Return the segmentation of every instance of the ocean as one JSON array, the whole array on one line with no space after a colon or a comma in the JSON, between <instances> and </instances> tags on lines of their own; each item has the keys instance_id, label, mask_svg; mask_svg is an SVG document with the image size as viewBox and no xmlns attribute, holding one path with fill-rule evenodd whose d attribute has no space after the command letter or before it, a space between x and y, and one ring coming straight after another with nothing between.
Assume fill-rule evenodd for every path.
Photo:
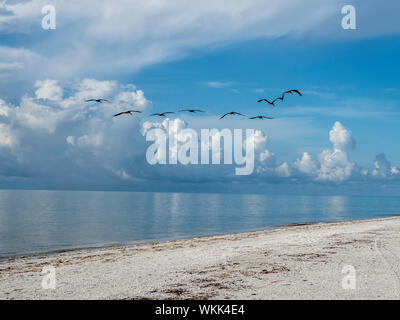
<instances>
[{"instance_id":1,"label":"ocean","mask_svg":"<svg viewBox=\"0 0 400 320\"><path fill-rule=\"evenodd\" d=\"M78 248L163 241L201 236L272 229L283 225L299 223L326 222L384 217L400 214L400 197L374 197L266 195L185 193L115 192L87 191L40 191L18 190L0 190L0 257Z\"/></svg>"}]
</instances>

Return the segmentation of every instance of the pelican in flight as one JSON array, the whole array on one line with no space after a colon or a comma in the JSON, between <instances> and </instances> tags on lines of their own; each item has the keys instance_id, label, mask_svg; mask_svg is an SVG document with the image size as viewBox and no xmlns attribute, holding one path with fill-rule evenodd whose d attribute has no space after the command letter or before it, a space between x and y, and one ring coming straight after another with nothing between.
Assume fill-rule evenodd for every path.
<instances>
[{"instance_id":1,"label":"pelican in flight","mask_svg":"<svg viewBox=\"0 0 400 320\"><path fill-rule=\"evenodd\" d=\"M125 111L118 113L112 116L115 117L125 114L129 114L132 115L132 113L142 113L141 111L133 110L129 110Z\"/></svg>"},{"instance_id":2,"label":"pelican in flight","mask_svg":"<svg viewBox=\"0 0 400 320\"><path fill-rule=\"evenodd\" d=\"M300 96L302 96L302 94L296 89L293 89L289 90L283 93L283 95L288 93L293 95L293 92L296 93Z\"/></svg>"},{"instance_id":3,"label":"pelican in flight","mask_svg":"<svg viewBox=\"0 0 400 320\"><path fill-rule=\"evenodd\" d=\"M262 99L258 100L258 104L259 103L263 101L267 102L269 105L275 106L274 102L275 103L277 99L281 99L279 98L277 98L272 101L270 101L264 98L265 99ZM282 99L283 101L283 98Z\"/></svg>"},{"instance_id":4,"label":"pelican in flight","mask_svg":"<svg viewBox=\"0 0 400 320\"><path fill-rule=\"evenodd\" d=\"M228 115L235 115L246 116L242 114L237 112L230 112L225 114L221 117L219 118L221 119Z\"/></svg>"},{"instance_id":5,"label":"pelican in flight","mask_svg":"<svg viewBox=\"0 0 400 320\"><path fill-rule=\"evenodd\" d=\"M275 119L271 117L262 116L264 115L260 115L258 116L248 118L251 119L262 119L260 120L267 119Z\"/></svg>"},{"instance_id":6,"label":"pelican in flight","mask_svg":"<svg viewBox=\"0 0 400 320\"><path fill-rule=\"evenodd\" d=\"M102 103L104 101L110 103L110 101L106 99L87 99L86 102L93 102Z\"/></svg>"},{"instance_id":7,"label":"pelican in flight","mask_svg":"<svg viewBox=\"0 0 400 320\"><path fill-rule=\"evenodd\" d=\"M181 112L186 112L193 113L200 112L204 112L203 110L195 109L185 109L183 110L178 110Z\"/></svg>"},{"instance_id":8,"label":"pelican in flight","mask_svg":"<svg viewBox=\"0 0 400 320\"><path fill-rule=\"evenodd\" d=\"M149 115L152 116L158 116L163 117L167 114L172 114L175 112L164 112L162 113L156 113Z\"/></svg>"}]
</instances>

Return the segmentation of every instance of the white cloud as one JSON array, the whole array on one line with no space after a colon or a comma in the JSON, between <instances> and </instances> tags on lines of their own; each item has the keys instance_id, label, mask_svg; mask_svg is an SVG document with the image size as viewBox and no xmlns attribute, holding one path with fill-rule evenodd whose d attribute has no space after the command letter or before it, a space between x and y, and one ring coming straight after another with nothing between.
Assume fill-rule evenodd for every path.
<instances>
[{"instance_id":1,"label":"white cloud","mask_svg":"<svg viewBox=\"0 0 400 320\"><path fill-rule=\"evenodd\" d=\"M351 132L346 129L340 122L336 122L333 127L329 134L330 140L333 144L335 152L336 150L345 152L354 150L356 146L355 140L353 138Z\"/></svg>"},{"instance_id":2,"label":"white cloud","mask_svg":"<svg viewBox=\"0 0 400 320\"><path fill-rule=\"evenodd\" d=\"M211 88L220 88L229 87L234 83L232 82L226 82L214 81L210 81L208 82L204 82L204 85Z\"/></svg>"},{"instance_id":3,"label":"white cloud","mask_svg":"<svg viewBox=\"0 0 400 320\"><path fill-rule=\"evenodd\" d=\"M36 87L38 88L35 93L37 99L53 100L57 101L62 99L62 97L63 91L61 87L57 85L57 81L53 80L45 79L47 80L39 81L41 80L36 81L35 86Z\"/></svg>"},{"instance_id":4,"label":"white cloud","mask_svg":"<svg viewBox=\"0 0 400 320\"><path fill-rule=\"evenodd\" d=\"M345 151L339 150L332 151L328 150L324 150L319 156L320 167L318 171L317 180L323 181L342 182L349 179L353 173L356 167L354 162L349 161L348 155Z\"/></svg>"},{"instance_id":5,"label":"white cloud","mask_svg":"<svg viewBox=\"0 0 400 320\"><path fill-rule=\"evenodd\" d=\"M276 170L277 174L282 177L286 177L286 178L291 176L289 165L285 162L276 168Z\"/></svg>"},{"instance_id":6,"label":"white cloud","mask_svg":"<svg viewBox=\"0 0 400 320\"><path fill-rule=\"evenodd\" d=\"M333 145L333 150L323 150L318 156L318 164L314 161L309 153L305 152L300 160L298 158L292 166L311 180L323 182L343 182L351 178L358 166L353 162L349 160L348 152L355 149L356 143L350 131L347 130L340 122L336 122L329 134L329 138Z\"/></svg>"},{"instance_id":7,"label":"white cloud","mask_svg":"<svg viewBox=\"0 0 400 320\"><path fill-rule=\"evenodd\" d=\"M391 164L388 160L385 154L382 153L377 155L375 159L374 164L375 169L371 172L372 175L379 178L384 178L391 177L395 176L399 174L399 169Z\"/></svg>"},{"instance_id":8,"label":"white cloud","mask_svg":"<svg viewBox=\"0 0 400 320\"><path fill-rule=\"evenodd\" d=\"M234 165L185 166L181 165L165 166L150 166L146 161L146 151L148 144L143 136L151 129L156 128L166 131L170 130L178 136L175 144L169 144L169 150L165 150L166 154L158 154L159 157L168 156L172 148L185 144L189 138L188 132L189 124L180 118L166 118L158 121L154 119L141 122L142 117L147 115L152 105L143 92L132 85L121 85L114 81L100 81L92 79L83 79L76 82L69 88L64 90L60 82L49 80L36 82L37 92L32 96L25 94L18 105L12 105L0 99L0 147L2 154L0 158L0 175L7 176L11 171L13 175L35 176L35 180L47 177L50 181L59 180L59 184L63 184L66 177L75 176L75 183L87 179L96 183L109 183L110 180L131 182L148 180L183 181L220 181L229 182L233 179L254 179L259 182L282 181L302 181L318 183L344 183L348 181L364 179L394 179L399 177L399 169L388 161L385 155L381 154L376 157L373 169L370 174L366 168L361 168L350 159L349 152L355 149L356 143L351 133L343 124L336 122L328 135L333 148L321 151L315 161L310 153L306 152L292 164L281 160L268 147L268 136L261 130L255 130L253 136L255 156L255 170L251 177L234 177ZM112 115L128 107L143 110L143 114L113 118ZM220 131L216 131L212 140L213 151L223 154L222 145L214 146L222 136ZM94 104L85 102L85 98L106 97L111 103ZM231 119L232 123L228 121L223 125L236 124L237 119ZM192 117L191 123L197 119Z\"/></svg>"},{"instance_id":9,"label":"white cloud","mask_svg":"<svg viewBox=\"0 0 400 320\"><path fill-rule=\"evenodd\" d=\"M13 172L29 173L40 178L50 175L56 180L64 176L81 174L84 180L85 171L93 175L98 175L100 181L110 174L118 178L118 173L126 166L127 175L133 167L132 159L143 153L144 147L139 131L140 114L130 117L112 118L113 114L124 110L125 106L117 101L120 97L125 97L130 107L146 111L151 108L151 102L147 100L142 91L138 90L132 91L133 86L123 88L115 82L101 81L90 79L83 79L75 84L69 96L63 99L62 94L62 87L54 80L36 81L37 90L34 96L24 95L17 106L9 105L0 99L0 147L7 148L9 157L0 159L0 169L14 167ZM111 103L95 104L86 103L85 98L95 97L95 93L101 97L110 96ZM2 174L8 174L1 169Z\"/></svg>"},{"instance_id":10,"label":"white cloud","mask_svg":"<svg viewBox=\"0 0 400 320\"><path fill-rule=\"evenodd\" d=\"M184 0L159 1L155 0L86 0L53 1L57 14L57 30L46 32L39 27L43 16L41 12L42 7L49 4L47 0L36 0L14 1L9 0L0 7L0 31L5 38L4 45L0 47L0 85L18 90L23 80L26 86L41 75L55 79L68 80L90 76L103 78L118 75L130 74L152 64L183 58L195 51L211 50L234 43L256 39L267 40L287 35L301 37L308 35L322 35L324 40L345 36L339 27L341 6L346 3L342 0L285 0L235 0L224 2L205 0L200 3ZM399 32L394 13L399 6L397 2L391 0L389 5L370 2L359 4L358 9L373 22L355 32L355 37ZM7 42L9 34L28 34L35 38L34 45L28 42L22 48L12 44L12 38ZM213 87L230 86L231 82L212 81L207 84ZM377 9L386 14L375 15ZM13 79L9 82L9 74L13 74Z\"/></svg>"},{"instance_id":11,"label":"white cloud","mask_svg":"<svg viewBox=\"0 0 400 320\"><path fill-rule=\"evenodd\" d=\"M0 99L0 116L8 117L11 111L12 110L10 106L8 106L4 100Z\"/></svg>"},{"instance_id":12,"label":"white cloud","mask_svg":"<svg viewBox=\"0 0 400 320\"><path fill-rule=\"evenodd\" d=\"M67 143L73 146L77 146L82 148L91 146L96 147L98 147L102 145L103 141L103 135L102 133L98 133L93 135L88 135L86 134L77 138L73 136L68 136L66 139Z\"/></svg>"},{"instance_id":13,"label":"white cloud","mask_svg":"<svg viewBox=\"0 0 400 320\"><path fill-rule=\"evenodd\" d=\"M302 157L301 159L297 159L294 164L293 166L301 172L305 174L312 175L316 174L317 170L317 166L315 162L309 153L305 152Z\"/></svg>"},{"instance_id":14,"label":"white cloud","mask_svg":"<svg viewBox=\"0 0 400 320\"><path fill-rule=\"evenodd\" d=\"M27 43L27 49L0 47L0 58L6 69L24 67L18 75L30 81L39 74L45 74L50 77L64 80L87 75L111 74L117 72L128 73L156 63L182 58L190 54L193 50L212 49L238 41L261 38L271 39L288 34L302 34L319 28L322 23L337 15L338 0L326 0L323 4L317 0L289 0L285 1L277 0L234 0L222 3L211 0L199 2L176 0L163 1L153 0L120 0L56 1L54 5L57 11L57 29L53 32L58 36L52 37L50 32L45 32L39 27L42 17L41 8L49 2L45 0L32 0L30 1L6 2L4 8L9 14L0 18L0 30L4 33L21 33L32 34L39 39L31 48ZM228 83L215 81L208 84L217 87L231 85Z\"/></svg>"}]
</instances>

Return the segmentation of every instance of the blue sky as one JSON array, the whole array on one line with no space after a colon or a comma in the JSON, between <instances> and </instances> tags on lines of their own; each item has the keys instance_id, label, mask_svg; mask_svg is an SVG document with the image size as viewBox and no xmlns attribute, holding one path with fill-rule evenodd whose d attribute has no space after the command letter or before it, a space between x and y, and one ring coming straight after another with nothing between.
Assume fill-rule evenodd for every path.
<instances>
[{"instance_id":1,"label":"blue sky","mask_svg":"<svg viewBox=\"0 0 400 320\"><path fill-rule=\"evenodd\" d=\"M398 127L400 121L392 116L398 115L398 100L400 96L400 80L398 76L398 58L400 54L400 37L388 36L354 41L316 42L283 38L272 41L251 41L233 45L218 51L166 64L150 67L131 78L134 83L141 83L141 88L151 96L156 110L175 110L183 105L204 106L211 112L219 114L232 110L238 110L250 113L264 113L268 115L310 119L315 127L324 131L331 126L334 121L340 121L346 124L360 141L366 141L365 145L360 143L357 152L357 159L365 163L370 163L378 149L390 155L396 162L400 162L400 149L393 148L399 138ZM305 93L303 98L290 97L281 105L274 109L259 105L256 101L262 97L276 97L284 89L301 88ZM311 135L304 143L313 146L322 148L327 142L326 136ZM220 87L211 87L207 82L220 82ZM285 145L279 153L290 152Z\"/></svg>"},{"instance_id":2,"label":"blue sky","mask_svg":"<svg viewBox=\"0 0 400 320\"><path fill-rule=\"evenodd\" d=\"M237 181L221 174L216 174L214 169L166 168L152 167L145 163L144 155L146 144L140 133L143 123L150 120L144 116L129 123L124 119L118 124L108 116L128 106L137 107L145 113L177 110L187 107L201 108L208 112L197 117L182 115L169 121L185 121L185 127L252 128L262 131L265 141L260 148L274 155L269 163L260 164L260 175L244 178L240 183L254 185L254 180L268 190L277 184L294 193L325 188L331 193L351 193L351 188L373 193L376 187L398 189L400 158L398 143L400 83L398 58L400 54L400 26L396 17L400 6L396 1L389 1L383 6L373 1L353 1L357 14L357 30L342 30L341 25L343 1L330 0L323 3L315 0L299 1L251 0L216 4L210 1L195 5L185 1L98 1L71 1L67 4L60 1L0 1L0 188L50 188L83 189L185 190L204 191ZM41 29L41 6L52 3L57 11L57 30ZM298 88L305 96L290 96L274 108L256 102L261 97L274 98L284 90ZM219 121L218 116L229 111L236 111L251 115L263 114L276 118L271 121L239 121L236 117ZM83 100L100 94L112 100L112 104L99 108L82 105ZM355 141L354 147L339 147L341 136ZM184 177L193 169L197 178L189 180ZM127 136L132 137L132 143L124 141L112 142ZM287 165L288 175L279 174ZM335 159L337 149L341 158Z\"/></svg>"}]
</instances>

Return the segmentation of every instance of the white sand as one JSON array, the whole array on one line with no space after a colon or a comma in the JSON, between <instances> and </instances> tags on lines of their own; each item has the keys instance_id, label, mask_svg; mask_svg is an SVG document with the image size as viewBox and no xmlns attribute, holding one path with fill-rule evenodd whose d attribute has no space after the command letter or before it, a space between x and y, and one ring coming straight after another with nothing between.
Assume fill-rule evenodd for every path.
<instances>
[{"instance_id":1,"label":"white sand","mask_svg":"<svg viewBox=\"0 0 400 320\"><path fill-rule=\"evenodd\" d=\"M162 298L185 299L381 299L396 299L400 297L400 216L384 219L291 227L270 231L208 237L154 244L103 249L75 251L9 260L0 262L0 299L158 299ZM49 265L56 267L56 290L44 290L41 285L43 267ZM344 290L342 286L342 268L346 265L352 265L356 271L356 288Z\"/></svg>"}]
</instances>

